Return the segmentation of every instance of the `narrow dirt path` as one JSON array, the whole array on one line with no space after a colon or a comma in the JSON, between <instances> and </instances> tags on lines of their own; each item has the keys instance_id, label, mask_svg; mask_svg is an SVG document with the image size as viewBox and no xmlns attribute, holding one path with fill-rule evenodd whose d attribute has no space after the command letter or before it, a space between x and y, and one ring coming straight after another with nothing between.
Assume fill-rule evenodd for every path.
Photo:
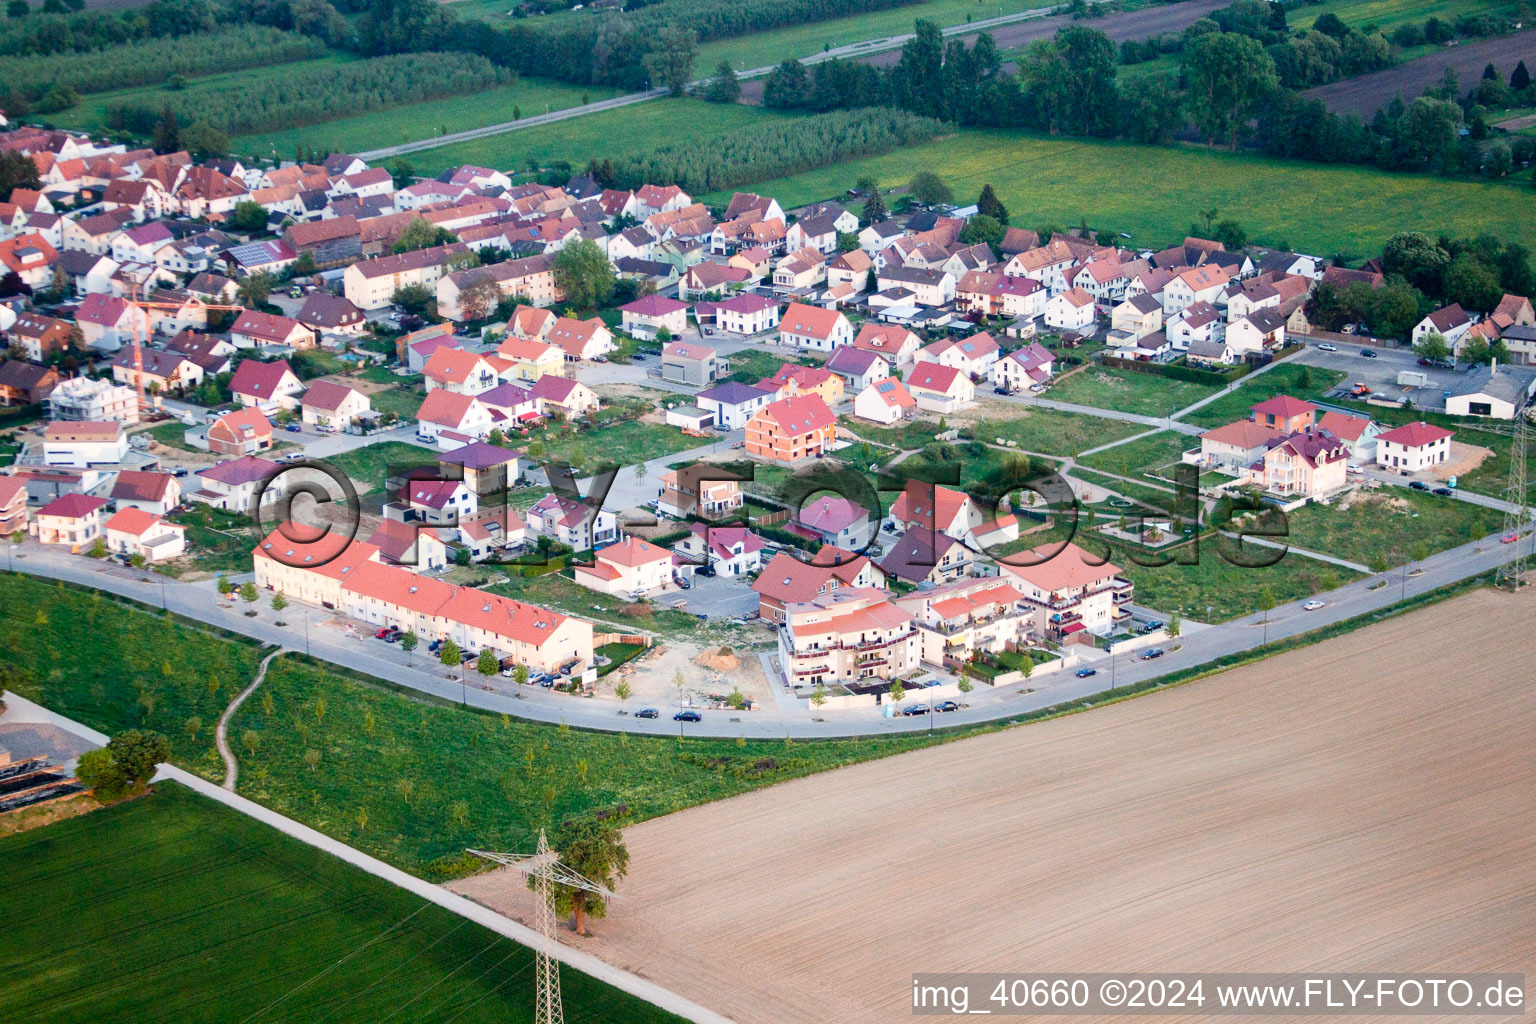
<instances>
[{"instance_id":1,"label":"narrow dirt path","mask_svg":"<svg viewBox=\"0 0 1536 1024\"><path fill-rule=\"evenodd\" d=\"M272 660L281 654L286 653L287 649L280 647L266 656L260 663L258 672L252 682L233 699L221 715L216 728L216 746L226 766L226 774L222 786L226 790L234 793L238 776L238 763L229 746L227 738L227 727L234 714L242 704L262 683Z\"/></svg>"}]
</instances>

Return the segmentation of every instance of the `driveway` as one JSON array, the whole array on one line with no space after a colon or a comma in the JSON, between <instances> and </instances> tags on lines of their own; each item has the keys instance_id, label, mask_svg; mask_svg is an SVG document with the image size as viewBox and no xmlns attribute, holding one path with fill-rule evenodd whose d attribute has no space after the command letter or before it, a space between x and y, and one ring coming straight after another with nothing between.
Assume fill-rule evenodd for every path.
<instances>
[{"instance_id":1,"label":"driveway","mask_svg":"<svg viewBox=\"0 0 1536 1024\"><path fill-rule=\"evenodd\" d=\"M663 605L674 606L680 601L686 602L685 610L706 615L711 618L748 617L758 609L758 596L745 578L719 576L707 577L694 574L688 590L669 591L657 601Z\"/></svg>"}]
</instances>

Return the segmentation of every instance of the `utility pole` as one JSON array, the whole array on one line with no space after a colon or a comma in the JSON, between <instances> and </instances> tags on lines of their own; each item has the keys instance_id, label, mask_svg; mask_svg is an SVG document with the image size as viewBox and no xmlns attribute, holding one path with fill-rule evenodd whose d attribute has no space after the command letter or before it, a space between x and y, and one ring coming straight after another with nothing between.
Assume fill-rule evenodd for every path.
<instances>
[{"instance_id":1,"label":"utility pole","mask_svg":"<svg viewBox=\"0 0 1536 1024\"><path fill-rule=\"evenodd\" d=\"M1496 586L1518 591L1529 565L1528 544L1521 534L1529 527L1530 513L1527 492L1527 467L1529 432L1528 408L1516 409L1508 484L1505 492L1506 508L1502 538L1512 537L1515 548L1514 557L1496 568L1494 580Z\"/></svg>"}]
</instances>

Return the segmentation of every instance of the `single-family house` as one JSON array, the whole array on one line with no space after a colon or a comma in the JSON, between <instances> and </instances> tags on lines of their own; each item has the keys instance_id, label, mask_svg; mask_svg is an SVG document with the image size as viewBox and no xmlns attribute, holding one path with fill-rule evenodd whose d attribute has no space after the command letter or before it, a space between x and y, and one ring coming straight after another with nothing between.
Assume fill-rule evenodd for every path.
<instances>
[{"instance_id":1,"label":"single-family house","mask_svg":"<svg viewBox=\"0 0 1536 1024\"><path fill-rule=\"evenodd\" d=\"M132 558L140 557L147 563L161 562L178 557L185 552L185 526L168 522L159 515L136 508L123 508L104 523L104 534L108 552Z\"/></svg>"},{"instance_id":2,"label":"single-family house","mask_svg":"<svg viewBox=\"0 0 1536 1024\"><path fill-rule=\"evenodd\" d=\"M878 516L871 516L869 510L844 497L824 494L805 504L793 514L789 529L805 537L849 551L860 551L867 547L874 538L878 524Z\"/></svg>"},{"instance_id":3,"label":"single-family house","mask_svg":"<svg viewBox=\"0 0 1536 1024\"><path fill-rule=\"evenodd\" d=\"M664 471L659 478L660 488L657 509L660 513L677 518L696 516L708 519L716 519L730 514L743 506L744 496L741 491L739 478L733 473L708 463L695 463L675 470Z\"/></svg>"},{"instance_id":4,"label":"single-family house","mask_svg":"<svg viewBox=\"0 0 1536 1024\"><path fill-rule=\"evenodd\" d=\"M132 341L136 331L139 338L148 338L150 331L149 318L145 311L118 296L104 293L94 293L86 295L75 312L75 321L85 345L106 352L114 352L123 345Z\"/></svg>"},{"instance_id":5,"label":"single-family house","mask_svg":"<svg viewBox=\"0 0 1536 1024\"><path fill-rule=\"evenodd\" d=\"M599 318L594 317L587 320L578 320L570 318L561 318L553 324L545 338L546 342L561 349L568 361L592 360L610 354L615 348L612 334Z\"/></svg>"},{"instance_id":6,"label":"single-family house","mask_svg":"<svg viewBox=\"0 0 1536 1024\"><path fill-rule=\"evenodd\" d=\"M563 350L539 340L508 335L499 343L496 354L499 358L512 364L510 371L502 376L527 383L531 383L547 375L562 376L565 371L565 354Z\"/></svg>"},{"instance_id":7,"label":"single-family house","mask_svg":"<svg viewBox=\"0 0 1536 1024\"><path fill-rule=\"evenodd\" d=\"M368 396L357 389L333 381L319 380L313 382L303 396L301 404L302 422L324 428L346 429L358 423L371 409L371 402Z\"/></svg>"},{"instance_id":8,"label":"single-family house","mask_svg":"<svg viewBox=\"0 0 1536 1024\"><path fill-rule=\"evenodd\" d=\"M920 350L917 355L918 364L926 362L955 368L975 379L985 377L1001 357L1001 348L991 334L984 332L961 338L946 337Z\"/></svg>"},{"instance_id":9,"label":"single-family house","mask_svg":"<svg viewBox=\"0 0 1536 1024\"><path fill-rule=\"evenodd\" d=\"M1451 440L1454 436L1453 431L1418 420L1378 434L1376 438L1376 463L1384 468L1398 471L1408 475L1420 473L1449 460Z\"/></svg>"},{"instance_id":10,"label":"single-family house","mask_svg":"<svg viewBox=\"0 0 1536 1024\"><path fill-rule=\"evenodd\" d=\"M109 496L116 509L134 508L156 515L167 514L181 503L182 489L180 481L171 473L124 469L118 473Z\"/></svg>"},{"instance_id":11,"label":"single-family house","mask_svg":"<svg viewBox=\"0 0 1536 1024\"><path fill-rule=\"evenodd\" d=\"M71 492L48 503L38 510L29 527L30 535L43 544L70 545L74 551L88 550L98 539L104 539L104 519L103 510L107 504L106 499Z\"/></svg>"},{"instance_id":12,"label":"single-family house","mask_svg":"<svg viewBox=\"0 0 1536 1024\"><path fill-rule=\"evenodd\" d=\"M474 396L440 388L429 391L417 414L417 435L424 441L437 444L442 451L450 451L476 440L485 440L494 425L492 414L487 407Z\"/></svg>"},{"instance_id":13,"label":"single-family house","mask_svg":"<svg viewBox=\"0 0 1536 1024\"><path fill-rule=\"evenodd\" d=\"M780 310L776 300L753 293L744 293L711 304L714 316L714 329L728 333L743 335L753 335L774 329L780 325Z\"/></svg>"},{"instance_id":14,"label":"single-family house","mask_svg":"<svg viewBox=\"0 0 1536 1024\"><path fill-rule=\"evenodd\" d=\"M1045 304L1042 317L1047 326L1063 331L1072 331L1085 334L1091 333L1096 320L1095 301L1091 295L1079 288L1071 288L1050 298Z\"/></svg>"},{"instance_id":15,"label":"single-family house","mask_svg":"<svg viewBox=\"0 0 1536 1024\"><path fill-rule=\"evenodd\" d=\"M925 411L946 414L958 411L971 405L975 398L975 387L968 375L956 368L927 362L917 362L913 366L905 383L918 408Z\"/></svg>"},{"instance_id":16,"label":"single-family house","mask_svg":"<svg viewBox=\"0 0 1536 1024\"><path fill-rule=\"evenodd\" d=\"M595 550L593 564L574 566L574 581L599 592L633 599L660 592L672 584L672 557L669 551L636 537L627 538Z\"/></svg>"},{"instance_id":17,"label":"single-family house","mask_svg":"<svg viewBox=\"0 0 1536 1024\"><path fill-rule=\"evenodd\" d=\"M270 449L273 443L272 425L258 407L248 407L219 416L208 428L206 437L209 449L215 455L237 458L246 455L251 455Z\"/></svg>"},{"instance_id":18,"label":"single-family house","mask_svg":"<svg viewBox=\"0 0 1536 1024\"><path fill-rule=\"evenodd\" d=\"M283 485L280 466L262 457L248 455L197 471L198 487L185 497L227 511L241 513L251 512L258 503L263 506L276 503L283 495Z\"/></svg>"},{"instance_id":19,"label":"single-family house","mask_svg":"<svg viewBox=\"0 0 1536 1024\"><path fill-rule=\"evenodd\" d=\"M353 337L361 335L367 326L366 316L346 298L321 291L314 291L307 297L296 318L299 323L319 335Z\"/></svg>"},{"instance_id":20,"label":"single-family house","mask_svg":"<svg viewBox=\"0 0 1536 1024\"><path fill-rule=\"evenodd\" d=\"M992 365L989 378L995 387L1001 387L1010 392L1047 382L1053 374L1054 356L1050 351L1036 341L1009 353Z\"/></svg>"},{"instance_id":21,"label":"single-family house","mask_svg":"<svg viewBox=\"0 0 1536 1024\"><path fill-rule=\"evenodd\" d=\"M285 359L268 363L246 358L237 365L230 385L231 395L243 405L257 407L269 415L280 409L298 409L304 386Z\"/></svg>"},{"instance_id":22,"label":"single-family house","mask_svg":"<svg viewBox=\"0 0 1536 1024\"><path fill-rule=\"evenodd\" d=\"M623 329L634 337L645 338L655 338L661 330L667 331L670 336L677 337L686 331L688 306L685 302L659 295L649 295L620 307Z\"/></svg>"},{"instance_id":23,"label":"single-family house","mask_svg":"<svg viewBox=\"0 0 1536 1024\"><path fill-rule=\"evenodd\" d=\"M718 526L706 523L691 523L688 535L673 546L674 553L700 566L711 566L718 577L742 577L762 568L766 542L749 528L742 526Z\"/></svg>"},{"instance_id":24,"label":"single-family house","mask_svg":"<svg viewBox=\"0 0 1536 1024\"><path fill-rule=\"evenodd\" d=\"M478 395L497 387L502 381L497 367L485 356L462 349L444 346L436 349L429 358L423 369L425 389L429 392L441 389L464 395Z\"/></svg>"},{"instance_id":25,"label":"single-family house","mask_svg":"<svg viewBox=\"0 0 1536 1024\"><path fill-rule=\"evenodd\" d=\"M901 368L914 361L922 343L917 335L905 327L899 325L865 321L852 343L854 347L874 352L881 355L895 368Z\"/></svg>"},{"instance_id":26,"label":"single-family house","mask_svg":"<svg viewBox=\"0 0 1536 1024\"><path fill-rule=\"evenodd\" d=\"M1458 304L1454 304L1438 309L1421 319L1413 328L1411 334L1411 341L1417 344L1430 334L1439 334L1443 337L1453 353L1458 351L1458 344L1466 335L1473 325L1472 317Z\"/></svg>"},{"instance_id":27,"label":"single-family house","mask_svg":"<svg viewBox=\"0 0 1536 1024\"><path fill-rule=\"evenodd\" d=\"M760 380L756 386L763 390L772 390L779 399L815 394L831 408L842 401L846 388L843 378L826 367L784 363L773 377Z\"/></svg>"},{"instance_id":28,"label":"single-family house","mask_svg":"<svg viewBox=\"0 0 1536 1024\"><path fill-rule=\"evenodd\" d=\"M782 313L779 320L780 343L791 347L830 352L840 346L852 343L854 334L851 323L842 312L808 305L796 302L789 305Z\"/></svg>"},{"instance_id":29,"label":"single-family house","mask_svg":"<svg viewBox=\"0 0 1536 1024\"><path fill-rule=\"evenodd\" d=\"M886 575L915 585L947 583L971 575L976 564L974 554L962 541L927 528L915 527L909 529L896 540L877 564Z\"/></svg>"},{"instance_id":30,"label":"single-family house","mask_svg":"<svg viewBox=\"0 0 1536 1024\"><path fill-rule=\"evenodd\" d=\"M316 342L315 331L298 321L284 316L269 314L254 310L244 310L230 328L230 339L239 348L262 348L273 346L301 350L313 347Z\"/></svg>"},{"instance_id":31,"label":"single-family house","mask_svg":"<svg viewBox=\"0 0 1536 1024\"><path fill-rule=\"evenodd\" d=\"M544 376L534 383L530 391L533 396L542 402L546 410L569 420L585 416L601 407L599 397L591 388L577 381L555 376Z\"/></svg>"},{"instance_id":32,"label":"single-family house","mask_svg":"<svg viewBox=\"0 0 1536 1024\"><path fill-rule=\"evenodd\" d=\"M595 509L588 504L552 493L541 499L530 508L524 517L528 530L534 534L568 546L579 552L591 550L618 540L621 534L617 518L612 511Z\"/></svg>"},{"instance_id":33,"label":"single-family house","mask_svg":"<svg viewBox=\"0 0 1536 1024\"><path fill-rule=\"evenodd\" d=\"M760 409L746 423L745 448L748 455L769 461L792 462L821 455L830 450L836 439L836 419L825 402L816 394L781 399Z\"/></svg>"},{"instance_id":34,"label":"single-family house","mask_svg":"<svg viewBox=\"0 0 1536 1024\"><path fill-rule=\"evenodd\" d=\"M83 469L99 466L114 466L123 462L130 449L127 434L121 421L94 422L90 421L56 421L48 423L43 432L43 464L47 466Z\"/></svg>"},{"instance_id":35,"label":"single-family house","mask_svg":"<svg viewBox=\"0 0 1536 1024\"><path fill-rule=\"evenodd\" d=\"M20 360L7 359L0 362L0 407L7 407L36 404L46 401L58 385L60 378L56 369Z\"/></svg>"},{"instance_id":36,"label":"single-family house","mask_svg":"<svg viewBox=\"0 0 1536 1024\"><path fill-rule=\"evenodd\" d=\"M856 417L887 426L893 426L916 408L916 402L901 381L891 378L871 382L857 394L854 400L853 412Z\"/></svg>"},{"instance_id":37,"label":"single-family house","mask_svg":"<svg viewBox=\"0 0 1536 1024\"><path fill-rule=\"evenodd\" d=\"M729 430L742 429L752 416L771 402L776 400L777 393L735 381L726 381L696 394L695 400L701 409L713 415L715 423Z\"/></svg>"},{"instance_id":38,"label":"single-family house","mask_svg":"<svg viewBox=\"0 0 1536 1024\"><path fill-rule=\"evenodd\" d=\"M704 387L714 382L718 377L721 365L713 348L695 343L675 341L664 346L661 355L661 375L664 380Z\"/></svg>"},{"instance_id":39,"label":"single-family house","mask_svg":"<svg viewBox=\"0 0 1536 1024\"><path fill-rule=\"evenodd\" d=\"M876 381L889 379L893 366L886 358L872 351L851 346L839 347L826 363L825 368L845 380L847 391L861 391Z\"/></svg>"}]
</instances>

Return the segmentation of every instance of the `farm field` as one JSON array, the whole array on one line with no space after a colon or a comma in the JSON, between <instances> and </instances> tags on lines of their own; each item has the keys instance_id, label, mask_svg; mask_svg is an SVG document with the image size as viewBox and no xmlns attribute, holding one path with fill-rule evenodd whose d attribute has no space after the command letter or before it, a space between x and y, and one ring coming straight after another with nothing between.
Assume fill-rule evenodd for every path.
<instances>
[{"instance_id":1,"label":"farm field","mask_svg":"<svg viewBox=\"0 0 1536 1024\"><path fill-rule=\"evenodd\" d=\"M625 899L585 947L746 1024L890 1021L910 1012L911 975L927 969L1000 971L1028 961L1103 972L1133 961L1145 970L1340 970L1367 963L1453 963L1466 970L1536 971L1536 939L1524 910L1536 881L1536 774L1527 755L1536 718L1524 625L1536 611L1536 593L1516 597L1484 591L1145 699L804 780L631 827ZM456 883L454 888L497 907L522 899L522 881L499 872ZM1478 645L1415 643L1450 621L1476 621ZM1025 778L1025 786L966 783L979 778ZM1454 694L1425 680L1457 680Z\"/></svg>"},{"instance_id":2,"label":"farm field","mask_svg":"<svg viewBox=\"0 0 1536 1024\"><path fill-rule=\"evenodd\" d=\"M847 741L687 740L584 732L462 709L288 654L272 663L263 687L244 703L230 725L229 736L241 764L240 793L389 863L435 881L478 868L461 854L467 846L516 850L531 845L539 826L584 813L625 807L636 821L803 775L948 740L920 734ZM10 653L8 688L102 732L150 727L171 739L175 764L210 778L222 778L224 769L213 743L213 725L233 694L253 676L260 654L253 642L230 639L91 592L53 586L30 577L0 575L0 648ZM423 649L413 655L419 665L431 657Z\"/></svg>"},{"instance_id":3,"label":"farm field","mask_svg":"<svg viewBox=\"0 0 1536 1024\"><path fill-rule=\"evenodd\" d=\"M1149 416L1167 416L1212 394L1217 387L1157 375L1121 369L1091 366L1055 384L1048 396L1052 400Z\"/></svg>"},{"instance_id":4,"label":"farm field","mask_svg":"<svg viewBox=\"0 0 1536 1024\"><path fill-rule=\"evenodd\" d=\"M1507 80L1519 60L1536 61L1536 31L1527 30L1505 36L1473 41L1435 51L1386 69L1312 89L1303 94L1321 100L1336 112L1356 114L1367 120L1399 94L1407 101L1421 94L1425 87L1438 81L1447 66L1453 67L1462 82L1475 82L1487 64L1492 63Z\"/></svg>"},{"instance_id":5,"label":"farm field","mask_svg":"<svg viewBox=\"0 0 1536 1024\"><path fill-rule=\"evenodd\" d=\"M1287 24L1292 30L1309 28L1326 13L1334 13L1353 28L1375 26L1388 31L1404 23L1422 23L1430 17L1452 20L1459 16L1489 13L1508 14L1508 5L1497 0L1320 0L1288 13Z\"/></svg>"},{"instance_id":6,"label":"farm field","mask_svg":"<svg viewBox=\"0 0 1536 1024\"><path fill-rule=\"evenodd\" d=\"M112 1020L237 1021L251 1019L379 1023L408 1008L411 1020L455 1020L465 1024L533 1021L534 977L531 951L173 783L161 783L151 795L0 841L0 872L7 878L7 926L0 938L0 962L8 980L0 990L0 1018L16 1021L48 1019L60 1023ZM568 1020L677 1021L676 1017L569 969L561 972Z\"/></svg>"},{"instance_id":7,"label":"farm field","mask_svg":"<svg viewBox=\"0 0 1536 1024\"><path fill-rule=\"evenodd\" d=\"M751 190L776 197L787 208L842 195L860 176L871 175L884 187L904 185L920 170L938 173L962 201L971 201L990 182L1018 225L1074 225L1085 217L1094 228L1127 232L1132 246L1157 246L1186 237L1197 210L1213 208L1238 218L1255 243L1315 252L1375 253L1392 233L1406 229L1474 236L1495 224L1508 240L1536 246L1536 220L1528 216L1531 200L1529 185L1468 182L1223 152L1196 146L1156 147L995 131L966 131L919 146L752 185ZM1158 181L1157 202L1147 202L1146 192L1124 187L1129 180ZM701 197L709 203L725 203L728 194Z\"/></svg>"},{"instance_id":8,"label":"farm field","mask_svg":"<svg viewBox=\"0 0 1536 1024\"><path fill-rule=\"evenodd\" d=\"M598 101L618 94L619 90L598 86L578 86L547 79L523 78L511 84L472 94L448 97L284 131L240 136L231 141L235 149L256 156L276 155L291 160L296 145L324 152L359 152L390 146L444 132L455 132L514 119L515 108L524 117L583 105L584 100ZM510 171L527 162L509 160L497 168ZM406 162L414 162L415 156L406 156Z\"/></svg>"},{"instance_id":9,"label":"farm field","mask_svg":"<svg viewBox=\"0 0 1536 1024\"><path fill-rule=\"evenodd\" d=\"M802 115L756 109L742 105L711 104L699 99L659 99L633 106L412 153L407 157L419 173L432 175L465 163L507 170L527 166L531 160L546 166L562 160L579 169L593 159L613 159L677 143L680 138L699 138L729 130Z\"/></svg>"},{"instance_id":10,"label":"farm field","mask_svg":"<svg viewBox=\"0 0 1536 1024\"><path fill-rule=\"evenodd\" d=\"M1282 394L1314 402L1345 377L1343 372L1296 363L1283 363L1264 372L1250 376L1238 387L1179 420L1205 428L1213 428L1237 420L1249 418L1252 405Z\"/></svg>"}]
</instances>

